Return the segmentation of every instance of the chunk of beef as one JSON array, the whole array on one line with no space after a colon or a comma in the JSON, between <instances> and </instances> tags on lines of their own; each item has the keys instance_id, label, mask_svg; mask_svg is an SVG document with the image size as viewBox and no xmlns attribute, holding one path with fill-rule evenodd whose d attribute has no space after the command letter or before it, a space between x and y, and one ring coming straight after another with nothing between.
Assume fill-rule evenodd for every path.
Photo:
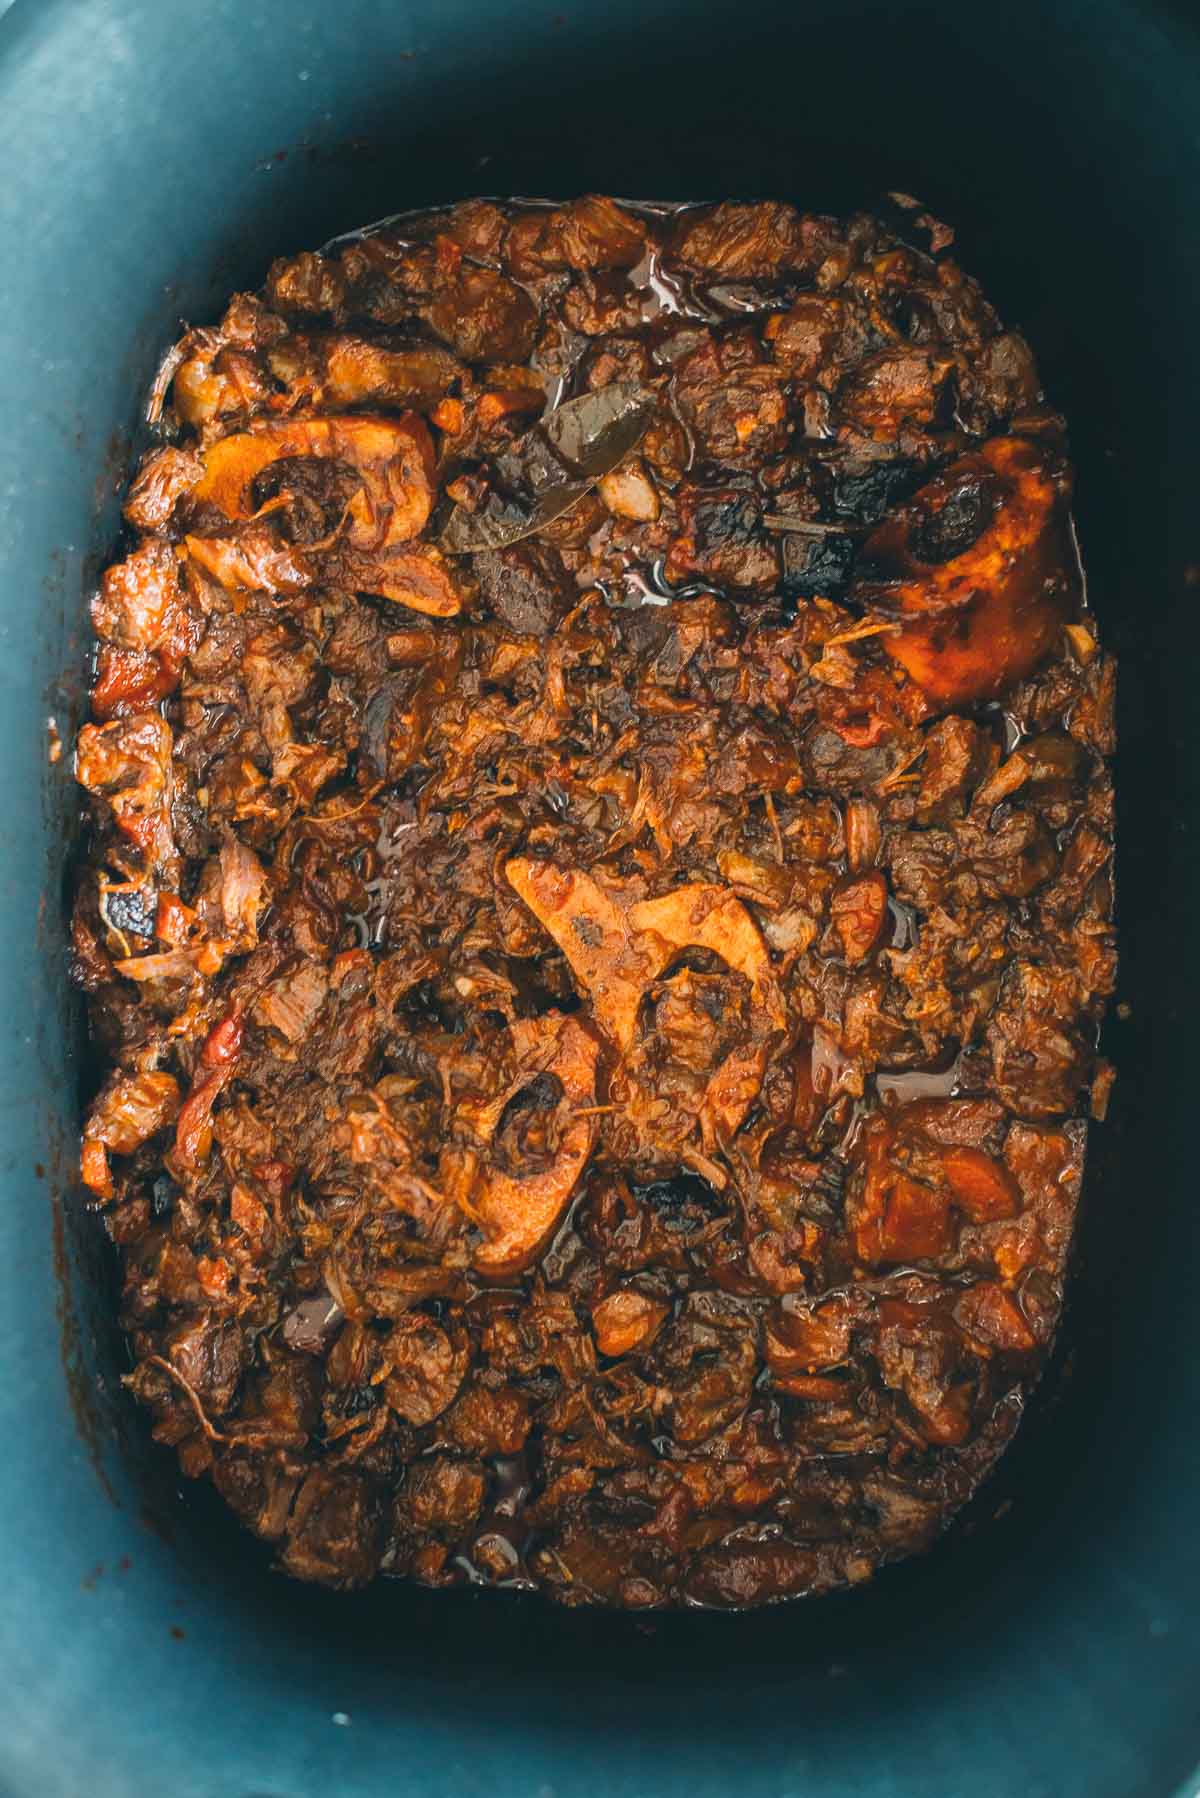
<instances>
[{"instance_id":1,"label":"chunk of beef","mask_svg":"<svg viewBox=\"0 0 1200 1798\"><path fill-rule=\"evenodd\" d=\"M776 590L780 579L780 560L776 542L762 529L761 502L750 488L685 482L676 499L682 532L672 540L665 569L669 580L679 584L697 576L721 589L743 594L764 595Z\"/></svg>"},{"instance_id":2,"label":"chunk of beef","mask_svg":"<svg viewBox=\"0 0 1200 1798\"><path fill-rule=\"evenodd\" d=\"M537 315L533 304L522 289L497 272L483 268L465 266L446 283L428 308L427 319L434 332L465 360L479 362L522 362L531 353L536 331Z\"/></svg>"},{"instance_id":3,"label":"chunk of beef","mask_svg":"<svg viewBox=\"0 0 1200 1798\"><path fill-rule=\"evenodd\" d=\"M477 553L473 558L473 568L479 582L481 597L504 626L515 633L542 638L548 637L570 604L562 560L554 550L538 544L521 544L511 548Z\"/></svg>"},{"instance_id":4,"label":"chunk of beef","mask_svg":"<svg viewBox=\"0 0 1200 1798\"><path fill-rule=\"evenodd\" d=\"M378 1568L381 1523L367 1481L351 1472L332 1473L318 1469L309 1474L297 1493L280 1557L282 1568L293 1576L344 1590L362 1586L370 1580Z\"/></svg>"},{"instance_id":5,"label":"chunk of beef","mask_svg":"<svg viewBox=\"0 0 1200 1798\"><path fill-rule=\"evenodd\" d=\"M480 1462L459 1460L445 1455L436 1455L418 1462L409 1473L402 1497L405 1516L420 1529L440 1531L459 1536L481 1513L487 1487L486 1474Z\"/></svg>"},{"instance_id":6,"label":"chunk of beef","mask_svg":"<svg viewBox=\"0 0 1200 1798\"><path fill-rule=\"evenodd\" d=\"M791 429L780 371L770 363L745 361L734 346L721 346L714 341L699 348L681 362L676 370L676 391L681 414L696 436L700 456L721 463L760 463L784 450Z\"/></svg>"},{"instance_id":7,"label":"chunk of beef","mask_svg":"<svg viewBox=\"0 0 1200 1798\"><path fill-rule=\"evenodd\" d=\"M881 351L868 358L838 385L837 406L854 424L870 432L895 433L905 426L925 426L933 424L950 371L949 359L934 357L916 350L898 349Z\"/></svg>"},{"instance_id":8,"label":"chunk of beef","mask_svg":"<svg viewBox=\"0 0 1200 1798\"><path fill-rule=\"evenodd\" d=\"M809 222L787 204L723 202L709 210L685 211L681 216L670 246L671 253L683 266L705 274L736 280L778 277L786 271L811 266L815 235Z\"/></svg>"},{"instance_id":9,"label":"chunk of beef","mask_svg":"<svg viewBox=\"0 0 1200 1798\"><path fill-rule=\"evenodd\" d=\"M1074 975L1065 969L1017 960L1005 974L998 1001L986 1029L997 1093L1020 1116L1038 1118L1071 1112L1087 1073L1090 1058L1077 1024L1078 1004Z\"/></svg>"}]
</instances>

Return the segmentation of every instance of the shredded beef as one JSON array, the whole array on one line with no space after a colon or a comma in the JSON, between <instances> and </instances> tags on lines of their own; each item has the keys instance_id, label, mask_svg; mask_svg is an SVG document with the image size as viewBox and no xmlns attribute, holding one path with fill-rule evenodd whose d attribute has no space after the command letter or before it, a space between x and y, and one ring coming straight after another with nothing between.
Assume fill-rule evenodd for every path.
<instances>
[{"instance_id":1,"label":"shredded beef","mask_svg":"<svg viewBox=\"0 0 1200 1798\"><path fill-rule=\"evenodd\" d=\"M590 196L562 206L471 201L274 264L263 290L182 339L125 507L131 536L96 592L97 680L75 761L91 819L72 942L106 1072L84 1124L82 1177L120 1252L133 1390L188 1475L205 1476L296 1577L352 1588L381 1573L433 1583L534 1584L566 1604L749 1606L853 1583L935 1538L1002 1451L1056 1331L1083 1167L1086 1115L1109 1091L1095 1036L1115 977L1111 864L1113 667L1080 592L1064 422L1045 406L1031 352L944 251L929 255L862 216L843 223L777 203L661 208Z\"/></svg>"}]
</instances>

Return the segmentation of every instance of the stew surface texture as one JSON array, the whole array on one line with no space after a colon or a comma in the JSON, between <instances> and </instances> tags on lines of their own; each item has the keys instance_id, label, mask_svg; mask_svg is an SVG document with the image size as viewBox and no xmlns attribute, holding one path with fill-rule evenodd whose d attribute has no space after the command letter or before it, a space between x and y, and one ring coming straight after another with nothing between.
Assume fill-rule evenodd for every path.
<instances>
[{"instance_id":1,"label":"stew surface texture","mask_svg":"<svg viewBox=\"0 0 1200 1798\"><path fill-rule=\"evenodd\" d=\"M1055 1335L1082 1174L1087 1114L1102 1115L1112 1075L1095 1042L1115 971L1111 876L1114 663L1099 647L1073 536L1065 422L1046 405L1031 352L954 262L948 230L897 195L892 223L804 214L785 204L469 203L392 222L286 261L169 353L149 405L155 440L128 489L128 541L98 590L92 715L75 748L89 821L73 938L103 1076L85 1123L81 1173L120 1253L132 1389L188 1476L206 1476L291 1575L349 1588L383 1575L537 1586L567 1604L747 1606L866 1580L878 1565L929 1545L1009 1440Z\"/></svg>"}]
</instances>

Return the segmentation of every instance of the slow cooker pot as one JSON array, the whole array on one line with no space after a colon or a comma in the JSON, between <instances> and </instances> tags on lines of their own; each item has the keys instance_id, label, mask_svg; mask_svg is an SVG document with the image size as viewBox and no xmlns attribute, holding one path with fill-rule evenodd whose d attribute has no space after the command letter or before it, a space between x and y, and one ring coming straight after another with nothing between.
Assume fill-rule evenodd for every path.
<instances>
[{"instance_id":1,"label":"slow cooker pot","mask_svg":"<svg viewBox=\"0 0 1200 1798\"><path fill-rule=\"evenodd\" d=\"M1196 474L1200 42L1190 10L1119 0L982 7L748 0L732 10L693 0L391 0L17 0L0 23L0 747L0 1401L3 1407L0 1788L14 1798L353 1798L743 1793L752 1798L1158 1798L1194 1792L1200 1751L1200 1490L1195 1038L1199 967ZM589 188L646 197L767 196L842 211L906 189L956 226L962 261L1033 344L1054 398L1072 421L1090 595L1121 658L1121 1001L1108 1046L1121 1071L1112 1118L1094 1137L1071 1307L1054 1367L1000 1471L946 1542L862 1592L756 1615L630 1617L559 1611L519 1594L435 1594L392 1584L341 1598L282 1581L204 1489L183 1489L121 1392L122 1350L109 1322L111 1264L74 1179L76 1136L89 1065L66 973L63 893L77 812L68 749L86 694L87 595L116 536L122 474L139 432L139 399L180 320L208 321L233 287L258 285L271 259L396 209L483 192L569 195Z\"/></svg>"}]
</instances>

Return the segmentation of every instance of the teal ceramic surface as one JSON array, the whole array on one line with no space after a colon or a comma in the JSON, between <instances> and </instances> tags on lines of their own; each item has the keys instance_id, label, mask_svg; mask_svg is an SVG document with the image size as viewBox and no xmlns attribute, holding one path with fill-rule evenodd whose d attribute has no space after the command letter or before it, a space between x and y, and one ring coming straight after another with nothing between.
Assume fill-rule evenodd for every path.
<instances>
[{"instance_id":1,"label":"teal ceramic surface","mask_svg":"<svg viewBox=\"0 0 1200 1798\"><path fill-rule=\"evenodd\" d=\"M1198 231L1200 56L1192 11L1141 4L908 5L828 0L524 0L17 0L0 21L0 1582L0 1791L8 1798L1029 1798L1161 1798L1192 1791L1200 1749L1200 1241L1195 1034L1200 946L1200 634ZM181 320L210 320L231 288L259 283L271 259L393 210L478 192L570 195L591 188L644 197L775 196L840 210L903 188L957 226L963 262L1034 344L1054 397L1073 421L1080 525L1095 606L1123 659L1120 772L1124 1020L1110 1034L1121 1072L1112 1122L1096 1134L1072 1307L1055 1369L968 1527L863 1593L748 1617L689 1614L637 1622L500 1594L432 1594L390 1585L346 1599L284 1583L202 1489L183 1491L121 1394L121 1350L108 1324L111 1264L72 1181L86 1062L65 968L62 892L76 815L68 753L50 762L48 719L68 745L85 691L88 594L118 532L119 491L146 384Z\"/></svg>"}]
</instances>

